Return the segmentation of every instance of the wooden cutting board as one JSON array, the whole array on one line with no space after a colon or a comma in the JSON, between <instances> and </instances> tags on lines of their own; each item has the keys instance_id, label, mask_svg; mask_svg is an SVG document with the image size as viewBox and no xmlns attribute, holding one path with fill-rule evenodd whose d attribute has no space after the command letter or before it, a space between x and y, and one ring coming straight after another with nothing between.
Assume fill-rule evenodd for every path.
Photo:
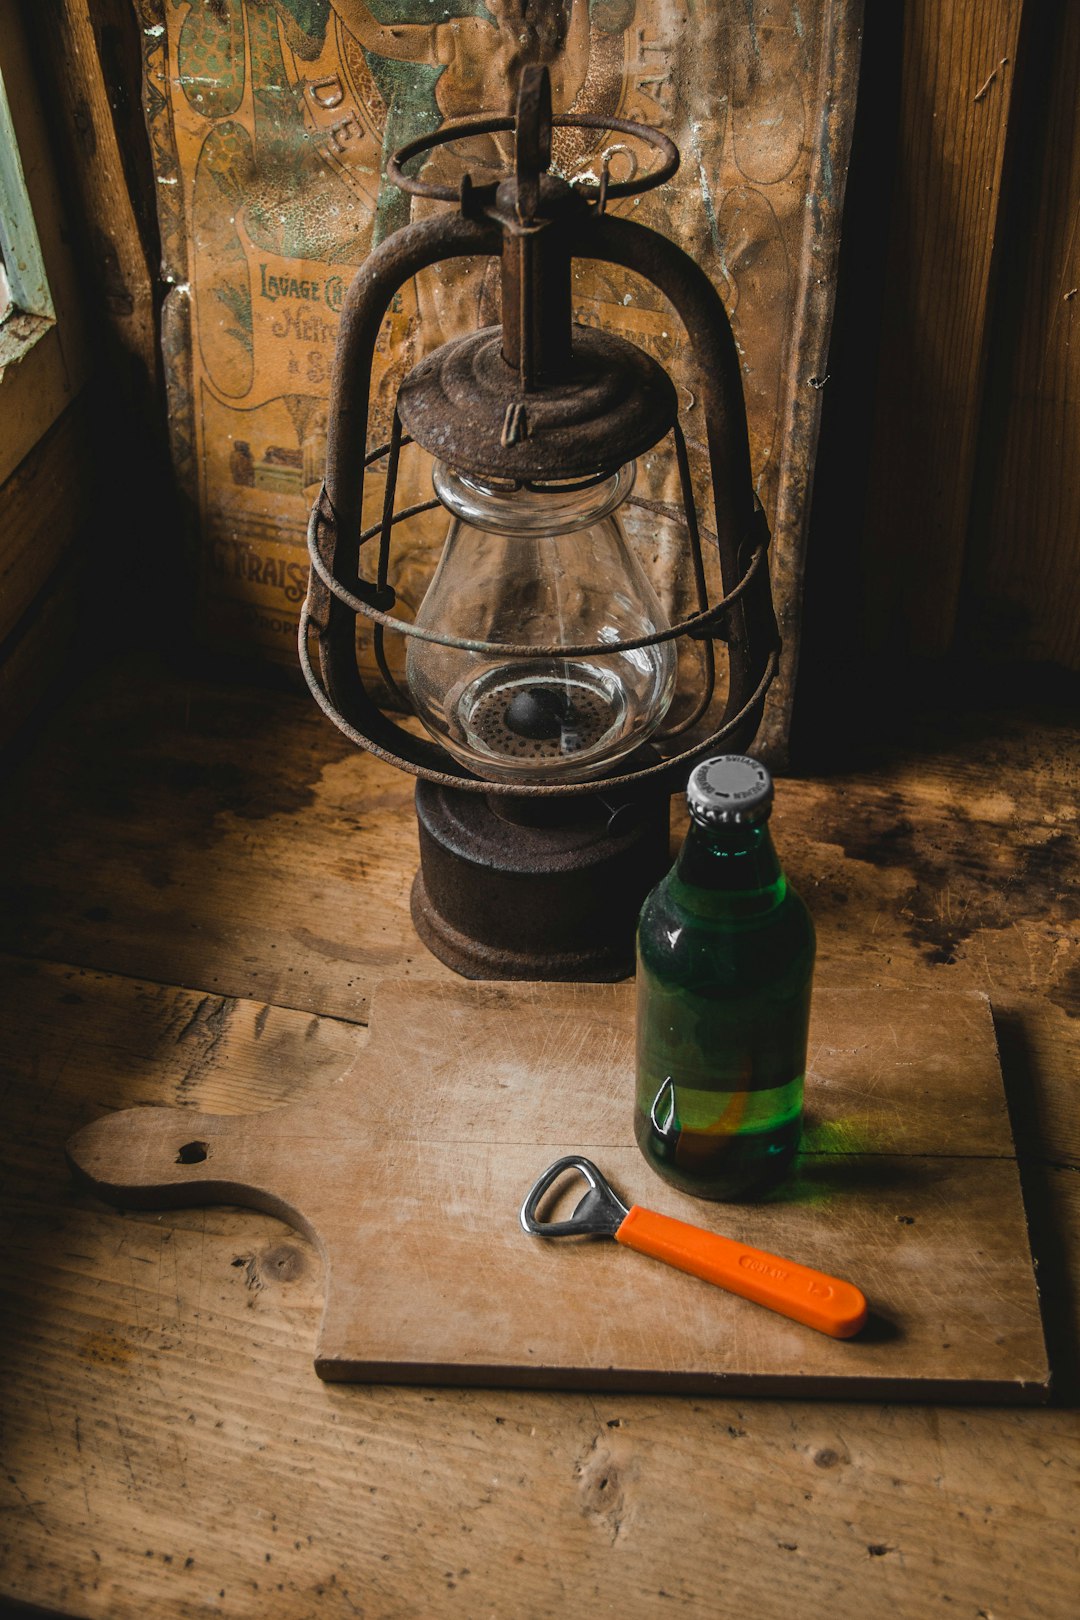
<instances>
[{"instance_id":1,"label":"wooden cutting board","mask_svg":"<svg viewBox=\"0 0 1080 1620\"><path fill-rule=\"evenodd\" d=\"M107 1116L76 1134L67 1151L78 1178L121 1208L229 1202L269 1211L312 1237L324 1261L327 1294L314 1365L323 1379L931 1399L1031 1400L1046 1397L1049 1374L1015 1156L988 1001L980 995L820 988L815 993L807 1087L807 1128L794 1175L771 1201L755 1205L710 1205L681 1195L654 1176L633 1143L633 986L381 984L373 1001L370 1038L345 1076L302 1101L261 1114L222 1116L144 1107ZM838 1342L605 1240L546 1241L523 1234L517 1212L532 1182L555 1158L572 1152L592 1157L628 1204L635 1201L851 1279L868 1295L872 1320L855 1340Z\"/></svg>"}]
</instances>

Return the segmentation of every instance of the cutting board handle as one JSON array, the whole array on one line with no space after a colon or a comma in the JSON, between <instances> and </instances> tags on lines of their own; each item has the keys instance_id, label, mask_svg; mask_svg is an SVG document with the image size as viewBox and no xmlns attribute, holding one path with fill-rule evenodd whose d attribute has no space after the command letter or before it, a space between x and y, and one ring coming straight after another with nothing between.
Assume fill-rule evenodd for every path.
<instances>
[{"instance_id":1,"label":"cutting board handle","mask_svg":"<svg viewBox=\"0 0 1080 1620\"><path fill-rule=\"evenodd\" d=\"M157 1208L218 1202L246 1205L282 1214L282 1202L260 1184L273 1172L273 1156L259 1150L259 1137L250 1130L253 1117L265 1120L268 1116L220 1115L162 1107L143 1107L116 1112L91 1123L73 1136L66 1145L66 1158L77 1182L111 1204L131 1208Z\"/></svg>"}]
</instances>

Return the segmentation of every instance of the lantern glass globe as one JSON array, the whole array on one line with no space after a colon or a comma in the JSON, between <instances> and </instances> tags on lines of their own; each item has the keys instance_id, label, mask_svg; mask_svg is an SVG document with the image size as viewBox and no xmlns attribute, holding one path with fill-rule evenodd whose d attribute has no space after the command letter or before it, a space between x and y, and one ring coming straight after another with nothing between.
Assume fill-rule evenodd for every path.
<instances>
[{"instance_id":1,"label":"lantern glass globe","mask_svg":"<svg viewBox=\"0 0 1080 1620\"><path fill-rule=\"evenodd\" d=\"M583 780L601 775L642 744L661 723L674 696L678 661L671 641L623 651L619 645L669 628L667 617L647 576L628 545L617 511L634 486L633 462L587 487L502 488L436 463L434 489L452 517L444 549L415 621L420 628L464 642L493 644L496 650L444 645L410 635L405 671L416 712L431 735L470 771L490 781L529 784ZM498 646L611 646L611 652L577 655L499 653Z\"/></svg>"}]
</instances>

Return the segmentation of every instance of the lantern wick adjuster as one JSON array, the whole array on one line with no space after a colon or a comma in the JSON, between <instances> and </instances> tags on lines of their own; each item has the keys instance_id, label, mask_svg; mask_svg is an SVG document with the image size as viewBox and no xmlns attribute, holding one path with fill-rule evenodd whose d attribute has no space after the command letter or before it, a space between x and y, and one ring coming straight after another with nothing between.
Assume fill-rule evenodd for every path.
<instances>
[{"instance_id":1,"label":"lantern wick adjuster","mask_svg":"<svg viewBox=\"0 0 1080 1620\"><path fill-rule=\"evenodd\" d=\"M548 1238L567 1236L613 1236L629 1212L595 1164L581 1155L571 1155L559 1159L542 1174L528 1193L520 1212L521 1225L527 1233ZM544 1196L557 1180L568 1170L578 1170L589 1186L569 1219L561 1221L540 1221L536 1211Z\"/></svg>"}]
</instances>

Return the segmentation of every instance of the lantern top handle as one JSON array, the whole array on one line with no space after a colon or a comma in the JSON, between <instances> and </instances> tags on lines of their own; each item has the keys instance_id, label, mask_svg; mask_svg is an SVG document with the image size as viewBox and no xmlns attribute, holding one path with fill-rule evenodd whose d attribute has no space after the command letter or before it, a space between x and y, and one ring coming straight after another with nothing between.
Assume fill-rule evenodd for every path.
<instances>
[{"instance_id":1,"label":"lantern top handle","mask_svg":"<svg viewBox=\"0 0 1080 1620\"><path fill-rule=\"evenodd\" d=\"M513 131L512 169L479 187L466 174L457 193L441 188L460 205L460 216L442 216L442 225L474 223L498 229L501 325L448 342L418 363L400 383L396 407L406 431L422 448L466 473L518 483L573 479L606 473L651 449L670 431L679 410L675 387L656 359L618 335L593 332L575 324L572 263L580 251L583 229L602 214L610 191L605 171L593 204L581 189L550 171L553 119L547 67L529 66L522 73L514 117L461 121L400 151L388 165L388 175L425 194L422 185L402 174L402 162L448 139L495 129ZM678 165L678 150L666 136L642 126L631 126L669 159L650 179L655 184Z\"/></svg>"},{"instance_id":2,"label":"lantern top handle","mask_svg":"<svg viewBox=\"0 0 1080 1620\"><path fill-rule=\"evenodd\" d=\"M411 195L460 205L466 216L488 212L500 202L499 193L505 180L512 179L515 192L515 213L522 224L535 217L541 198L540 177L550 170L552 129L571 128L611 131L639 139L660 153L662 161L656 170L624 181L610 182L606 161L599 182L577 182L566 188L577 197L596 204L602 210L607 200L635 195L658 187L672 178L680 165L679 149L666 134L650 126L606 115L553 114L548 67L530 64L522 70L514 115L454 119L433 133L414 139L395 151L386 162L386 180ZM405 172L411 160L440 146L474 136L515 132L514 174L478 186L467 171L458 187L424 181Z\"/></svg>"}]
</instances>

